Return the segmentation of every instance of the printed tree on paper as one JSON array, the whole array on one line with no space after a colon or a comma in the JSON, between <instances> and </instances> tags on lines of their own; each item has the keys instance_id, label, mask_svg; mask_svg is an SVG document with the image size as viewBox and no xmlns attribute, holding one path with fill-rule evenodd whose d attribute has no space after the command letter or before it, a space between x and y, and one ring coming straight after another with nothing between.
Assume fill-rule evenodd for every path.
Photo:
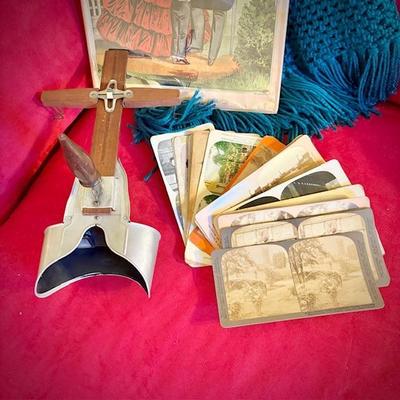
<instances>
[{"instance_id":1,"label":"printed tree on paper","mask_svg":"<svg viewBox=\"0 0 400 400\"><path fill-rule=\"evenodd\" d=\"M254 147L225 141L218 141L214 146L216 153L213 157L213 163L219 167L218 173L219 177L218 178L217 187L214 187L212 181L208 178L206 178L207 189L213 193L222 193L223 189L225 186L237 172L240 166L245 160L249 152Z\"/></svg>"},{"instance_id":2,"label":"printed tree on paper","mask_svg":"<svg viewBox=\"0 0 400 400\"><path fill-rule=\"evenodd\" d=\"M234 55L235 59L240 66L247 66L261 70L265 70L271 65L272 57L275 18L275 1L271 0L251 0L243 6L242 12L239 21L238 36L238 40Z\"/></svg>"}]
</instances>

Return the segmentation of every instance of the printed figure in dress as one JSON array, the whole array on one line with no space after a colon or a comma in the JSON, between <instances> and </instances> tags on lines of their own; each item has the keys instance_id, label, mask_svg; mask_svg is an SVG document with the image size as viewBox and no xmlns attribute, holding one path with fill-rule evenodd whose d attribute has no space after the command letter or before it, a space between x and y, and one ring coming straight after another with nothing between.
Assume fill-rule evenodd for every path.
<instances>
[{"instance_id":1,"label":"printed figure in dress","mask_svg":"<svg viewBox=\"0 0 400 400\"><path fill-rule=\"evenodd\" d=\"M121 47L129 49L137 53L149 55L156 57L171 57L172 37L171 10L173 0L103 0L103 5L101 14L96 25L100 34L105 40L119 44Z\"/></svg>"}]
</instances>

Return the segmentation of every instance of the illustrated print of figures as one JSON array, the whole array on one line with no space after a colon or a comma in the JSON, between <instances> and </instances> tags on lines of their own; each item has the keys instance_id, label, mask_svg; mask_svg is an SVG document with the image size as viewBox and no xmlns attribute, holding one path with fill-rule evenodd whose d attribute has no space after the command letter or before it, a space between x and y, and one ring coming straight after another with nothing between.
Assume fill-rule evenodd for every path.
<instances>
[{"instance_id":1,"label":"illustrated print of figures","mask_svg":"<svg viewBox=\"0 0 400 400\"><path fill-rule=\"evenodd\" d=\"M105 41L117 43L120 46L140 54L150 55L156 57L171 57L171 45L172 35L171 18L172 0L103 0L103 4L101 14L98 19L96 25L98 32Z\"/></svg>"},{"instance_id":2,"label":"illustrated print of figures","mask_svg":"<svg viewBox=\"0 0 400 400\"><path fill-rule=\"evenodd\" d=\"M231 9L235 0L103 0L101 14L96 23L96 27L103 40L116 43L120 46L133 51L139 55L143 54L155 57L170 57L174 63L189 64L186 58L187 52L197 53L202 51L205 43L210 39L210 46L208 56L208 64L212 65L217 57L221 46L227 11ZM210 32L208 10L212 11L211 39Z\"/></svg>"}]
</instances>

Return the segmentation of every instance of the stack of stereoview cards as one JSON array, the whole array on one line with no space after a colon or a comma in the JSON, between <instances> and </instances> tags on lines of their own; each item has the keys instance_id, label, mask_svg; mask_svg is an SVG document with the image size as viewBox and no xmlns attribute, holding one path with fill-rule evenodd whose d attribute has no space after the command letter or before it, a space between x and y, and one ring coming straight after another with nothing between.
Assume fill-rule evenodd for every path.
<instances>
[{"instance_id":1,"label":"stack of stereoview cards","mask_svg":"<svg viewBox=\"0 0 400 400\"><path fill-rule=\"evenodd\" d=\"M218 131L209 123L190 130L151 137L151 142L182 237L185 243L185 262L193 267L213 265L221 326L230 327L354 311L377 309L383 307L383 301L378 288L389 285L389 277L383 258L384 251L375 227L373 214L362 186L351 183L337 160L324 161L308 136L300 136L286 146L272 136L261 137L256 134Z\"/></svg>"}]
</instances>

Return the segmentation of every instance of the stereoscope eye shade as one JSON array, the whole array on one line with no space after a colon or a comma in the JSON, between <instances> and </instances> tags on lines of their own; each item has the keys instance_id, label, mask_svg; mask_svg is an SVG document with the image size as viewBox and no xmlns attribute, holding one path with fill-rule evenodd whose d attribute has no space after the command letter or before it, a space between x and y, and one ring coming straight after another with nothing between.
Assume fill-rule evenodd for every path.
<instances>
[{"instance_id":1,"label":"stereoscope eye shade","mask_svg":"<svg viewBox=\"0 0 400 400\"><path fill-rule=\"evenodd\" d=\"M145 281L143 277L134 265L124 258L115 253L107 246L104 233L100 227L91 227L85 234L78 247L71 253L51 264L43 273L38 280L36 290L38 295L45 295L56 288L63 286L76 280L98 275L117 275L129 278L139 283L148 294L148 289Z\"/></svg>"}]
</instances>

